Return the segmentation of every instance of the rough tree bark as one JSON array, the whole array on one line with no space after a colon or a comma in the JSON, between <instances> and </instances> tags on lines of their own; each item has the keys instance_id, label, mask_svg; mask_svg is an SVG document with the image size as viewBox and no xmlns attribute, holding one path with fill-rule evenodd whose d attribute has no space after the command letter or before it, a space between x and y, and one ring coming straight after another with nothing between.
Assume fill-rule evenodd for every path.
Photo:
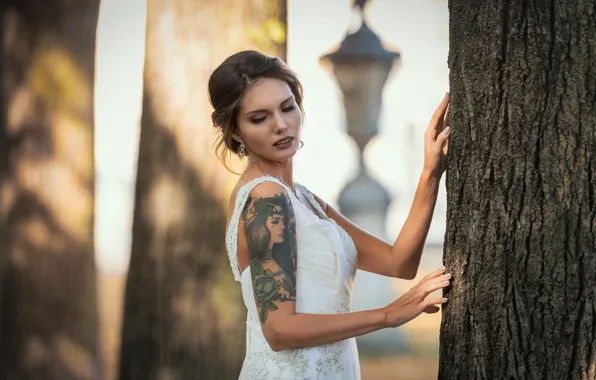
<instances>
[{"instance_id":1,"label":"rough tree bark","mask_svg":"<svg viewBox=\"0 0 596 380\"><path fill-rule=\"evenodd\" d=\"M94 188L93 101L95 39L99 1L19 0L4 0L0 5L0 33L2 40L0 67L1 98L0 149L0 378L8 380L34 379L51 380L101 379L98 343L98 318L96 308L96 283L93 242Z\"/></svg>"},{"instance_id":2,"label":"rough tree bark","mask_svg":"<svg viewBox=\"0 0 596 380\"><path fill-rule=\"evenodd\" d=\"M120 379L125 380L177 379L237 379L244 353L245 311L241 301L239 284L234 282L224 245L227 199L231 176L224 171L214 154L213 143L215 136L210 120L212 110L208 103L207 82L211 71L229 55L241 49L256 48L278 56L285 44L278 0L262 0L251 2L240 0L209 1L205 0L152 0L148 5L144 92L130 267L127 282L120 365Z\"/></svg>"},{"instance_id":3,"label":"rough tree bark","mask_svg":"<svg viewBox=\"0 0 596 380\"><path fill-rule=\"evenodd\" d=\"M439 379L596 379L596 5L593 0L489 1L450 0L450 53L449 58L453 124L447 180L448 201L445 264L455 276L442 320Z\"/></svg>"}]
</instances>

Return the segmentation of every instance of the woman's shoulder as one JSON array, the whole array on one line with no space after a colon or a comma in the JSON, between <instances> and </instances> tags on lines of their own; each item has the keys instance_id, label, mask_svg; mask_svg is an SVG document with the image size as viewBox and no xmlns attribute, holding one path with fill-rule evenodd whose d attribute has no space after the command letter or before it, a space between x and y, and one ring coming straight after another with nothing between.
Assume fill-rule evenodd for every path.
<instances>
[{"instance_id":1,"label":"woman's shoulder","mask_svg":"<svg viewBox=\"0 0 596 380\"><path fill-rule=\"evenodd\" d=\"M253 197L263 197L272 196L281 193L285 193L287 196L287 189L282 185L274 177L266 176L257 176L253 177L243 178L238 180L229 197L229 204L232 209L238 197L242 192Z\"/></svg>"},{"instance_id":2,"label":"woman's shoulder","mask_svg":"<svg viewBox=\"0 0 596 380\"><path fill-rule=\"evenodd\" d=\"M319 197L307 187L303 184L297 183L297 187L298 185L306 195L307 196L312 198L312 200L319 204L319 205L324 212L328 211L327 210L327 203Z\"/></svg>"}]
</instances>

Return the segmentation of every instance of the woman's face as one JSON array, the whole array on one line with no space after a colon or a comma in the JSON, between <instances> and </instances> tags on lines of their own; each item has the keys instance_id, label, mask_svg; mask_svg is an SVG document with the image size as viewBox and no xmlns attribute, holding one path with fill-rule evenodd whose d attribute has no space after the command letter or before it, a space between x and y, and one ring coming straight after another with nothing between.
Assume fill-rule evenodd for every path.
<instances>
[{"instance_id":1,"label":"woman's face","mask_svg":"<svg viewBox=\"0 0 596 380\"><path fill-rule=\"evenodd\" d=\"M247 90L242 99L237 121L239 137L245 142L248 152L258 157L271 161L284 161L294 156L299 148L300 144L300 129L302 121L302 114L287 83L281 80L272 78L262 78Z\"/></svg>"},{"instance_id":2,"label":"woman's face","mask_svg":"<svg viewBox=\"0 0 596 380\"><path fill-rule=\"evenodd\" d=\"M282 243L284 240L284 236L283 236L285 228L283 217L282 209L278 206L276 206L273 211L272 215L267 218L266 226L269 231L271 235L269 249L273 248L273 244Z\"/></svg>"}]
</instances>

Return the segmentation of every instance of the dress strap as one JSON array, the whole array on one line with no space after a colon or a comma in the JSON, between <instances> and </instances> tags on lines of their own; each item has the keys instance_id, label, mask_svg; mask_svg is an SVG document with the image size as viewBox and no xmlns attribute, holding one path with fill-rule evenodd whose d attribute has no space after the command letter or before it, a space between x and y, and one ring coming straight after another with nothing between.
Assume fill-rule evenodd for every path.
<instances>
[{"instance_id":1,"label":"dress strap","mask_svg":"<svg viewBox=\"0 0 596 380\"><path fill-rule=\"evenodd\" d=\"M240 217L243 209L250 193L256 186L264 182L273 182L279 184L291 193L291 190L283 183L274 177L270 176L262 176L254 179L241 186L236 196L234 208L232 216L230 220L226 234L226 246L228 253L230 264L236 281L241 281L241 271L238 262L238 233Z\"/></svg>"},{"instance_id":2,"label":"dress strap","mask_svg":"<svg viewBox=\"0 0 596 380\"><path fill-rule=\"evenodd\" d=\"M329 219L320 204L315 200L314 196L310 190L304 186L300 184L297 183L296 185L300 190L300 191L306 199L310 204L319 218L324 219L322 220L327 220Z\"/></svg>"}]
</instances>

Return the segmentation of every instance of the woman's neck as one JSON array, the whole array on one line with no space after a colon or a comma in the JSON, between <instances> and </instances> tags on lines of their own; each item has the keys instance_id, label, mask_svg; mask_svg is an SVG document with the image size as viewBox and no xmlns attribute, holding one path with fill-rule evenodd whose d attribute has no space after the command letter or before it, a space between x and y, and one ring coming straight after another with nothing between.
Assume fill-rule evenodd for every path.
<instances>
[{"instance_id":1,"label":"woman's neck","mask_svg":"<svg viewBox=\"0 0 596 380\"><path fill-rule=\"evenodd\" d=\"M263 159L259 157L249 157L248 160L249 165L251 165L258 171L265 175L269 175L281 180L293 188L294 184L293 177L293 167L291 158L282 162L276 161L271 161Z\"/></svg>"}]
</instances>

